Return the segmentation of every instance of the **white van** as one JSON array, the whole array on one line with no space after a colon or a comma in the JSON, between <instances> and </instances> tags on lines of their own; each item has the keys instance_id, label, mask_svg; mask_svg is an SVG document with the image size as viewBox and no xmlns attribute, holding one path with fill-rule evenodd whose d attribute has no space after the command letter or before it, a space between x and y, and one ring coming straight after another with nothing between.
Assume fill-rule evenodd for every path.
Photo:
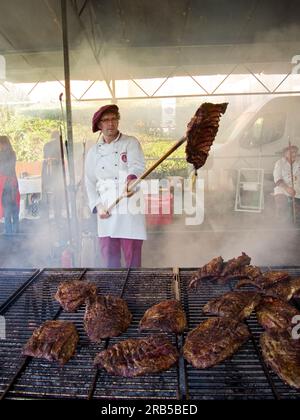
<instances>
[{"instance_id":1,"label":"white van","mask_svg":"<svg viewBox=\"0 0 300 420\"><path fill-rule=\"evenodd\" d=\"M272 175L275 162L282 156L281 152L284 147L288 146L289 141L293 144L298 145L300 150L300 96L284 96L271 99L265 104L252 107L238 118L227 131L227 134L220 131L217 135L226 142L220 144L217 139L211 150L207 163L203 168L213 172L209 175L214 179L214 185L222 188L235 189L236 187L235 182L238 169L249 168L253 168L264 169L264 183L266 192L271 192L273 185L273 179Z\"/></svg>"}]
</instances>

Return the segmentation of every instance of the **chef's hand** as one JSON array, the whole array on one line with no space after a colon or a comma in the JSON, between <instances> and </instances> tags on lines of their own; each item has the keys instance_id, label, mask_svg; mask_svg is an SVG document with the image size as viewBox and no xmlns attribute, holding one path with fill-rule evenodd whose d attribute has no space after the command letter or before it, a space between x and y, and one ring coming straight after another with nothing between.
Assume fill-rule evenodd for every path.
<instances>
[{"instance_id":1,"label":"chef's hand","mask_svg":"<svg viewBox=\"0 0 300 420\"><path fill-rule=\"evenodd\" d=\"M102 205L98 205L97 208L98 217L101 219L106 219L110 217L111 215Z\"/></svg>"},{"instance_id":2,"label":"chef's hand","mask_svg":"<svg viewBox=\"0 0 300 420\"><path fill-rule=\"evenodd\" d=\"M296 193L295 189L291 187L287 186L286 185L286 189L285 187L287 193L292 197L295 197Z\"/></svg>"}]
</instances>

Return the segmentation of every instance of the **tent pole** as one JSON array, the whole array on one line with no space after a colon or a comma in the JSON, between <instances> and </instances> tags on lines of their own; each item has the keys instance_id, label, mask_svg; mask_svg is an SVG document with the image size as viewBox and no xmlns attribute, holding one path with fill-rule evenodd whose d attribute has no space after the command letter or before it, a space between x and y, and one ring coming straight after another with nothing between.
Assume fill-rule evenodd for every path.
<instances>
[{"instance_id":1,"label":"tent pole","mask_svg":"<svg viewBox=\"0 0 300 420\"><path fill-rule=\"evenodd\" d=\"M67 9L67 4L66 0L61 0L62 35L63 39L64 76L65 80L66 113L67 133L67 137L68 153L69 182L71 213L71 220L73 243L75 254L75 265L78 259L77 257L78 243L78 229L76 205L76 195L75 180L74 159L73 138L72 121L71 97L70 82L70 74L69 51L68 32Z\"/></svg>"}]
</instances>

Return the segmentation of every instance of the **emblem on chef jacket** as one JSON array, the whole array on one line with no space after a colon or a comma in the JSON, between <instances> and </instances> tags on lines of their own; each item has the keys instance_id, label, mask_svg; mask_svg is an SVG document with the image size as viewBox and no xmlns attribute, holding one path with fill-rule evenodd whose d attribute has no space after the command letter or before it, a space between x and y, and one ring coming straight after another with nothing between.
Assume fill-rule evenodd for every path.
<instances>
[{"instance_id":1,"label":"emblem on chef jacket","mask_svg":"<svg viewBox=\"0 0 300 420\"><path fill-rule=\"evenodd\" d=\"M121 153L121 158L122 162L127 163L127 153L125 152L123 153Z\"/></svg>"}]
</instances>

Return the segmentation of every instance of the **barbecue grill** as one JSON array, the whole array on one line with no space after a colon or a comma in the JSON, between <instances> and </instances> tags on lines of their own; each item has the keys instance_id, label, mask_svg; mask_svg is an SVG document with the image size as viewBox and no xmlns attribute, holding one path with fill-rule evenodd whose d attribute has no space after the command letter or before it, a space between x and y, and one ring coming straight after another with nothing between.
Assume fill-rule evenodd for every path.
<instances>
[{"instance_id":1,"label":"barbecue grill","mask_svg":"<svg viewBox=\"0 0 300 420\"><path fill-rule=\"evenodd\" d=\"M189 331L209 316L202 314L202 306L213 298L233 289L234 283L223 284L208 282L203 283L197 290L188 290L188 282L194 269L167 269L139 269L121 270L79 269L8 270L0 270L0 315L5 316L7 333L6 340L0 340L0 394L2 399L51 398L106 399L126 398L131 399L294 399L300 399L300 392L284 384L265 364L262 358L258 339L262 330L253 314L246 322L252 334L251 338L234 356L213 368L202 370L196 369L189 365L181 358L178 365L162 373L133 378L115 377L93 367L93 359L98 352L123 339L147 336L150 332L138 332L138 323L147 308L163 300L174 298L180 299L187 316ZM61 280L79 279L95 282L99 293L116 295L125 299L133 316L132 323L126 332L120 337L105 340L99 344L91 343L85 334L83 326L84 306L75 313L64 312L53 297ZM63 368L54 363L21 355L23 346L35 328L50 318L71 321L76 325L80 338L76 354ZM169 339L181 350L187 333L180 336L169 334ZM300 275L300 267L273 267L272 269L284 269L292 275Z\"/></svg>"}]
</instances>

